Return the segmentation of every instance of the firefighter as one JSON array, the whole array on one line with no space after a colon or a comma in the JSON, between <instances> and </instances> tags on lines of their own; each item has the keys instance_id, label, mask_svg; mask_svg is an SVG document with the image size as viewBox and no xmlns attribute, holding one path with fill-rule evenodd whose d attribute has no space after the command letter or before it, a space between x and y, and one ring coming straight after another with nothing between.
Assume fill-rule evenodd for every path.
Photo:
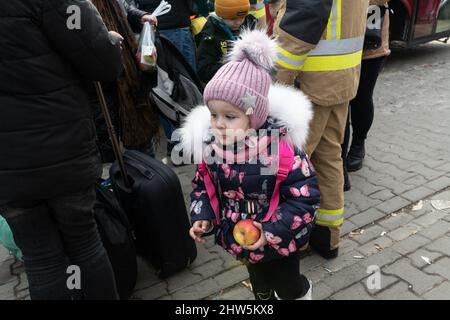
<instances>
[{"instance_id":1,"label":"firefighter","mask_svg":"<svg viewBox=\"0 0 450 320\"><path fill-rule=\"evenodd\" d=\"M265 29L267 26L266 20L266 16L265 1L263 0L250 0L250 9L249 14L252 14L257 20L257 28L260 29Z\"/></svg>"},{"instance_id":2,"label":"firefighter","mask_svg":"<svg viewBox=\"0 0 450 320\"><path fill-rule=\"evenodd\" d=\"M283 0L277 19L275 31L279 44L277 62L277 80L288 85L296 85L310 98L314 105L314 116L310 126L309 136L305 149L316 168L321 196L320 208L316 211L316 226L312 233L309 245L325 259L337 258L339 248L340 230L344 220L343 166L341 156L341 145L343 141L348 110L349 101L355 97L358 86L368 5L368 0Z\"/></svg>"}]
</instances>

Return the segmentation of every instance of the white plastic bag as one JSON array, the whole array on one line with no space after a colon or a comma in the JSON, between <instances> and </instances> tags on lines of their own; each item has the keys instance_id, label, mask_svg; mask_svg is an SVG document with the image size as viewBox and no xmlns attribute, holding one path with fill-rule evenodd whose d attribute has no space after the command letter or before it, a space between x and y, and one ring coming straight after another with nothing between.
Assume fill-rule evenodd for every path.
<instances>
[{"instance_id":1,"label":"white plastic bag","mask_svg":"<svg viewBox=\"0 0 450 320\"><path fill-rule=\"evenodd\" d=\"M145 22L141 34L139 43L137 56L141 69L145 71L153 69L156 65L156 59L157 57L156 52L156 48L154 44L155 38L155 32L153 28L149 22Z\"/></svg>"},{"instance_id":2,"label":"white plastic bag","mask_svg":"<svg viewBox=\"0 0 450 320\"><path fill-rule=\"evenodd\" d=\"M163 0L162 0L160 4L158 6L151 14L157 17L163 15L167 13L171 10L171 6L167 1Z\"/></svg>"}]
</instances>

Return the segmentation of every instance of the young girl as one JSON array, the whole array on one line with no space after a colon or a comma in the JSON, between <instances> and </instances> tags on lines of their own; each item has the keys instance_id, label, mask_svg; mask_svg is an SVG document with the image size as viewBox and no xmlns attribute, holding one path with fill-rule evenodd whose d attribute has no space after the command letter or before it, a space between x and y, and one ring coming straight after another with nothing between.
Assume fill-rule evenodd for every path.
<instances>
[{"instance_id":1,"label":"young girl","mask_svg":"<svg viewBox=\"0 0 450 320\"><path fill-rule=\"evenodd\" d=\"M299 260L298 249L306 244L314 224L315 212L319 204L319 192L313 167L301 148L306 139L309 121L312 117L311 104L300 91L271 83L270 73L276 53L276 44L261 31L247 31L236 43L230 56L230 61L221 68L205 88L204 97L206 105L195 108L186 120L181 132L183 149L201 161L193 181L191 213L192 222L191 237L199 242L205 242L202 237L214 231L217 243L238 259L246 263L256 300L273 299L277 297L284 299L311 299L312 284L299 271ZM239 245L232 233L235 226L240 220L253 219L253 225L259 229L260 238L252 245ZM258 137L244 134L252 129L259 133ZM212 151L215 162L206 157L206 151ZM270 168L274 169L271 174L266 171Z\"/></svg>"}]
</instances>

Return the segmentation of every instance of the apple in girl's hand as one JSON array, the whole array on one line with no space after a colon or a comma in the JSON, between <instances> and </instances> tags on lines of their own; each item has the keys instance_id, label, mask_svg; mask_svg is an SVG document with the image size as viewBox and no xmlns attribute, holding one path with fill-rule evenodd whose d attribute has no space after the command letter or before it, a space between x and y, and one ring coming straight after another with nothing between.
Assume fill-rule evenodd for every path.
<instances>
[{"instance_id":1,"label":"apple in girl's hand","mask_svg":"<svg viewBox=\"0 0 450 320\"><path fill-rule=\"evenodd\" d=\"M233 232L233 236L235 240L239 245L244 246L249 246L255 243L260 237L260 230L253 224L253 220L249 219L245 219L239 221L234 227Z\"/></svg>"}]
</instances>

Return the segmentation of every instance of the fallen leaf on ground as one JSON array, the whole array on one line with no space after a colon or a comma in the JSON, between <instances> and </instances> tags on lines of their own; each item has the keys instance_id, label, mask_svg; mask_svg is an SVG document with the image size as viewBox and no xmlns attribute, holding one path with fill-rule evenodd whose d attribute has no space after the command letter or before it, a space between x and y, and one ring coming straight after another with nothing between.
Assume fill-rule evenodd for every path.
<instances>
[{"instance_id":1,"label":"fallen leaf on ground","mask_svg":"<svg viewBox=\"0 0 450 320\"><path fill-rule=\"evenodd\" d=\"M444 200L431 200L431 204L436 210L440 210L449 209L450 207L450 201Z\"/></svg>"},{"instance_id":2,"label":"fallen leaf on ground","mask_svg":"<svg viewBox=\"0 0 450 320\"><path fill-rule=\"evenodd\" d=\"M252 291L252 287L251 283L250 283L246 281L242 281L242 284L248 289Z\"/></svg>"},{"instance_id":3,"label":"fallen leaf on ground","mask_svg":"<svg viewBox=\"0 0 450 320\"><path fill-rule=\"evenodd\" d=\"M383 231L380 236L384 236L388 233L386 231Z\"/></svg>"},{"instance_id":4,"label":"fallen leaf on ground","mask_svg":"<svg viewBox=\"0 0 450 320\"><path fill-rule=\"evenodd\" d=\"M430 258L423 256L420 257L428 264L431 265L432 264L432 260L431 262Z\"/></svg>"},{"instance_id":5,"label":"fallen leaf on ground","mask_svg":"<svg viewBox=\"0 0 450 320\"><path fill-rule=\"evenodd\" d=\"M423 207L423 202L421 199L417 204L413 206L412 211L417 211L422 209Z\"/></svg>"},{"instance_id":6,"label":"fallen leaf on ground","mask_svg":"<svg viewBox=\"0 0 450 320\"><path fill-rule=\"evenodd\" d=\"M325 267L323 267L327 272L332 273L333 273L333 271Z\"/></svg>"},{"instance_id":7,"label":"fallen leaf on ground","mask_svg":"<svg viewBox=\"0 0 450 320\"><path fill-rule=\"evenodd\" d=\"M364 229L360 229L355 231L350 232L349 237L356 237L354 236L362 235L364 233Z\"/></svg>"}]
</instances>

